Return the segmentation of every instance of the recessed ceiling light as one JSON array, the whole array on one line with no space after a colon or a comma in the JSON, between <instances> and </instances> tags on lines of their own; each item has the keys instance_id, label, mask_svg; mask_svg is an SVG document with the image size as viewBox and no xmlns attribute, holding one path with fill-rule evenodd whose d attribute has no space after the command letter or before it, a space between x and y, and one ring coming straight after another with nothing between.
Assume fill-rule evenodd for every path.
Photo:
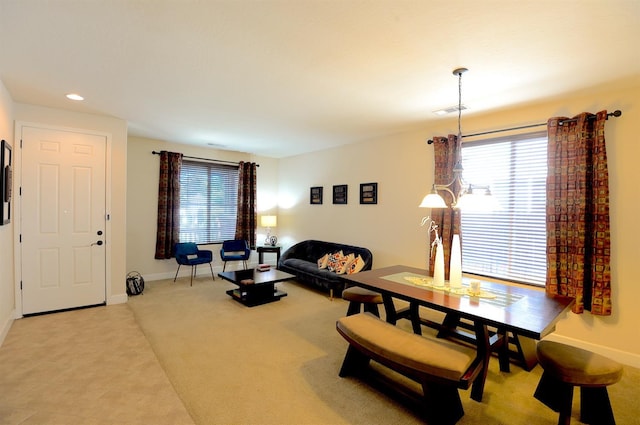
<instances>
[{"instance_id":1,"label":"recessed ceiling light","mask_svg":"<svg viewBox=\"0 0 640 425\"><path fill-rule=\"evenodd\" d=\"M84 100L84 97L83 97L79 95L74 93L69 93L71 94L67 94L66 97L71 100L80 101Z\"/></svg>"}]
</instances>

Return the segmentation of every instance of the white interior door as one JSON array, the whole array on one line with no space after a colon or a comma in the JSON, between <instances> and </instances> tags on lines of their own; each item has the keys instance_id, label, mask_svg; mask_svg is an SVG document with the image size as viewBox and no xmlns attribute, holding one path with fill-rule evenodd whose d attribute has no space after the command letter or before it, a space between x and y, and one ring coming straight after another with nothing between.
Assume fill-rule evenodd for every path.
<instances>
[{"instance_id":1,"label":"white interior door","mask_svg":"<svg viewBox=\"0 0 640 425\"><path fill-rule=\"evenodd\" d=\"M22 131L21 219L21 259L22 303L23 315L100 304L106 301L106 253L104 244L106 219L105 178L106 137L78 132L23 126Z\"/></svg>"}]
</instances>

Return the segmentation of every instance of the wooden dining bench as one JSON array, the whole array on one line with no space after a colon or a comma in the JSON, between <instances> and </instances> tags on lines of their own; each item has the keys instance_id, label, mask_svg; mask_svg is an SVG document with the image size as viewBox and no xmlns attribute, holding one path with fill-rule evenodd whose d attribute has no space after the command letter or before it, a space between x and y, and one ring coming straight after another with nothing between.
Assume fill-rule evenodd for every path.
<instances>
[{"instance_id":1,"label":"wooden dining bench","mask_svg":"<svg viewBox=\"0 0 640 425\"><path fill-rule=\"evenodd\" d=\"M417 335L385 322L369 313L361 313L340 318L336 324L337 331L348 341L349 346L338 376L361 375L370 370L368 361L373 360L419 383L423 389L420 405L423 414L429 423L440 424L455 424L464 414L458 389L468 389L481 372L482 366L474 349L445 340Z\"/></svg>"}]
</instances>

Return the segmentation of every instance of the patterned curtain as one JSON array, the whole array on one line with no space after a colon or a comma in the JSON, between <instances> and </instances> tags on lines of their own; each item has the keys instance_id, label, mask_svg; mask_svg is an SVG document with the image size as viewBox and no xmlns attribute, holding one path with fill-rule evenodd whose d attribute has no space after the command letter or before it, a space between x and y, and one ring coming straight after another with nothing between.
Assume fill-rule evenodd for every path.
<instances>
[{"instance_id":1,"label":"patterned curtain","mask_svg":"<svg viewBox=\"0 0 640 425\"><path fill-rule=\"evenodd\" d=\"M180 173L182 162L182 154L162 151L160 155L160 165L158 199L157 232L155 259L168 259L174 256L174 246L179 240L179 218L180 196Z\"/></svg>"},{"instance_id":2,"label":"patterned curtain","mask_svg":"<svg viewBox=\"0 0 640 425\"><path fill-rule=\"evenodd\" d=\"M453 170L455 165L461 160L460 151L461 147L457 136L453 135L448 135L448 137L433 137L435 166L434 173L434 180L435 184L447 185L453 180L454 176ZM442 240L444 249L445 271L445 279L449 279L450 258L452 239L454 233L460 234L460 229L461 223L459 210L450 208L435 208L431 210L431 218L438 226L438 233ZM453 201L451 194L445 191L437 191L443 198L446 204L450 206ZM429 267L433 275L435 256L435 252L430 252ZM460 191L460 186L456 181L450 188L456 194ZM435 238L435 234L429 234L429 248Z\"/></svg>"},{"instance_id":3,"label":"patterned curtain","mask_svg":"<svg viewBox=\"0 0 640 425\"><path fill-rule=\"evenodd\" d=\"M558 123L569 119L561 117L548 119L547 225L547 293L565 295L577 299L572 310L576 313L583 313L586 309L597 315L611 315L611 307L609 196L608 175L604 130L607 114L605 110L595 114L583 113L568 122Z\"/></svg>"},{"instance_id":4,"label":"patterned curtain","mask_svg":"<svg viewBox=\"0 0 640 425\"><path fill-rule=\"evenodd\" d=\"M236 239L243 239L247 241L252 250L256 247L257 212L256 197L256 192L257 180L256 175L257 165L253 163L239 162L239 169L238 194L238 201L237 220L235 236Z\"/></svg>"}]
</instances>

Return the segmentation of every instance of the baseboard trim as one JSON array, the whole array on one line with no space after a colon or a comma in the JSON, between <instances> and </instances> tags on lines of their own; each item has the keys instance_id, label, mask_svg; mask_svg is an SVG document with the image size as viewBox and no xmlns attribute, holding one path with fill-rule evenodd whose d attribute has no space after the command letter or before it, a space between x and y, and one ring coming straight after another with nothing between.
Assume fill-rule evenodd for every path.
<instances>
[{"instance_id":1,"label":"baseboard trim","mask_svg":"<svg viewBox=\"0 0 640 425\"><path fill-rule=\"evenodd\" d=\"M640 368L640 355L633 353L615 349L606 346L595 344L572 338L552 333L544 339L547 340L563 343L587 350L591 351L610 358L623 364L637 368Z\"/></svg>"},{"instance_id":2,"label":"baseboard trim","mask_svg":"<svg viewBox=\"0 0 640 425\"><path fill-rule=\"evenodd\" d=\"M15 318L16 311L12 310L2 325L0 329L0 345L1 347L8 333L11 328Z\"/></svg>"},{"instance_id":3,"label":"baseboard trim","mask_svg":"<svg viewBox=\"0 0 640 425\"><path fill-rule=\"evenodd\" d=\"M108 300L107 301L107 305L120 304L129 302L128 301L128 297L126 293L124 294L118 294L110 296Z\"/></svg>"}]
</instances>

